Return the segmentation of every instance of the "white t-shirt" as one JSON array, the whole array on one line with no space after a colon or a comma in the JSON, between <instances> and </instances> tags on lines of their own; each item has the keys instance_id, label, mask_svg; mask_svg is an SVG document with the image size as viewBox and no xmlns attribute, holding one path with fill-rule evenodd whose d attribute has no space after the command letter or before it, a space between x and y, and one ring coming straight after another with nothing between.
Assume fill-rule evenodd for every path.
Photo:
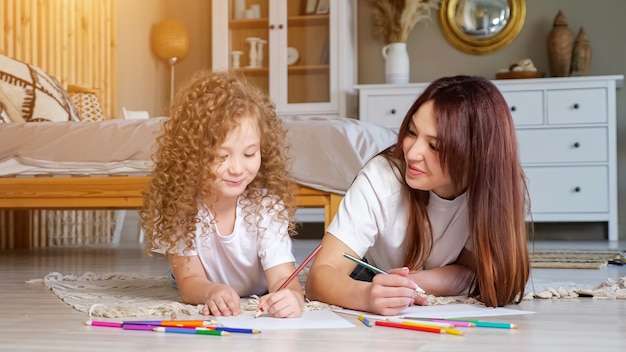
<instances>
[{"instance_id":1,"label":"white t-shirt","mask_svg":"<svg viewBox=\"0 0 626 352\"><path fill-rule=\"evenodd\" d=\"M343 242L358 255L367 259L369 263L385 270L402 267L406 242L407 216L409 198L407 190L399 180L386 159L382 156L377 156L367 163L360 171L343 199L337 212L327 231ZM453 200L444 200L431 191L428 210L433 229L433 249L423 268L428 269L444 266L455 261L463 248L471 249L469 238L466 192Z\"/></svg>"},{"instance_id":2,"label":"white t-shirt","mask_svg":"<svg viewBox=\"0 0 626 352\"><path fill-rule=\"evenodd\" d=\"M206 209L201 208L198 215L203 221L196 226L195 248L187 252L183 253L184 244L179 248L179 256L191 256L198 255L207 277L211 282L225 284L233 288L240 296L261 295L267 292L268 288L264 271L279 264L295 262L291 239L288 234L286 221L279 221L276 217L276 212L269 213L267 209L263 209L260 214L260 220L258 224L259 216L244 214L241 205L242 197L240 197L236 211L236 218L233 233L224 236L220 234L216 224L212 223L213 217ZM209 234L203 229L207 227L211 230Z\"/></svg>"}]
</instances>

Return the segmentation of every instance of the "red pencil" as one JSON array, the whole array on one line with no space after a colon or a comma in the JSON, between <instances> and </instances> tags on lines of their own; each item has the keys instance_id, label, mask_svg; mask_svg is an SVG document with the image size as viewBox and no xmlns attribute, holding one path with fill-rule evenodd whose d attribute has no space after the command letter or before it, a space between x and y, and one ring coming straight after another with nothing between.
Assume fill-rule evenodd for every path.
<instances>
[{"instance_id":1,"label":"red pencil","mask_svg":"<svg viewBox=\"0 0 626 352\"><path fill-rule=\"evenodd\" d=\"M412 330L427 332L445 334L447 333L445 329L426 327L410 325L407 325L398 323L394 323L386 321L376 321L374 325L381 326L397 328Z\"/></svg>"}]
</instances>

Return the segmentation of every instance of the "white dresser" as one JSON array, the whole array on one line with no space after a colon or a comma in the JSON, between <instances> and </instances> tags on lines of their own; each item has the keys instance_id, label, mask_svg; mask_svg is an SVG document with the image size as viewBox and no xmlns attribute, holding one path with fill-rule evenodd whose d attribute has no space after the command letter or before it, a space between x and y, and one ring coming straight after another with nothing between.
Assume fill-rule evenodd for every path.
<instances>
[{"instance_id":1,"label":"white dresser","mask_svg":"<svg viewBox=\"0 0 626 352\"><path fill-rule=\"evenodd\" d=\"M623 75L509 80L493 80L508 102L516 127L521 159L527 179L531 201L532 220L536 222L608 222L608 240L618 241L616 114L616 90L623 86ZM398 129L407 110L428 83L416 83L403 85L359 85L355 87L359 92L359 119Z\"/></svg>"}]
</instances>

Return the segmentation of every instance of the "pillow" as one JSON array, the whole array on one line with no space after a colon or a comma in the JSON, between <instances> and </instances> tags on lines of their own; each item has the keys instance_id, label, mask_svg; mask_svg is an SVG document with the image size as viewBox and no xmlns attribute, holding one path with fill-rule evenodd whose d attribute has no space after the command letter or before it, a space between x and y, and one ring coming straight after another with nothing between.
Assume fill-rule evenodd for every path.
<instances>
[{"instance_id":1,"label":"pillow","mask_svg":"<svg viewBox=\"0 0 626 352\"><path fill-rule=\"evenodd\" d=\"M67 90L71 101L76 108L79 116L82 121L87 121L91 122L98 121L103 121L105 118L98 98L99 94L99 90L72 85L68 85Z\"/></svg>"},{"instance_id":2,"label":"pillow","mask_svg":"<svg viewBox=\"0 0 626 352\"><path fill-rule=\"evenodd\" d=\"M54 121L80 121L79 116L67 93L56 78L48 74L40 68L0 54L0 102L11 121L15 122Z\"/></svg>"}]
</instances>

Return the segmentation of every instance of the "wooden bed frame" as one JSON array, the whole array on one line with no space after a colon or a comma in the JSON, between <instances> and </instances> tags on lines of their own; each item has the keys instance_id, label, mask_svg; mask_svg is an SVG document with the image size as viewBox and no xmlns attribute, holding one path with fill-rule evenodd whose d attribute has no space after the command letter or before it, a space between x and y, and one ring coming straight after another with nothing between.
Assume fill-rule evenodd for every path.
<instances>
[{"instance_id":1,"label":"wooden bed frame","mask_svg":"<svg viewBox=\"0 0 626 352\"><path fill-rule=\"evenodd\" d=\"M13 225L15 233L29 233L28 210L35 209L138 209L143 205L142 191L149 181L149 176L110 176L102 177L0 177L0 209L7 209L18 210ZM330 192L323 191L300 185L297 196L298 206L304 208L323 208L325 216L324 223L324 229L328 226L338 207L343 195ZM29 238L22 238L15 244L15 248L29 248Z\"/></svg>"}]
</instances>

